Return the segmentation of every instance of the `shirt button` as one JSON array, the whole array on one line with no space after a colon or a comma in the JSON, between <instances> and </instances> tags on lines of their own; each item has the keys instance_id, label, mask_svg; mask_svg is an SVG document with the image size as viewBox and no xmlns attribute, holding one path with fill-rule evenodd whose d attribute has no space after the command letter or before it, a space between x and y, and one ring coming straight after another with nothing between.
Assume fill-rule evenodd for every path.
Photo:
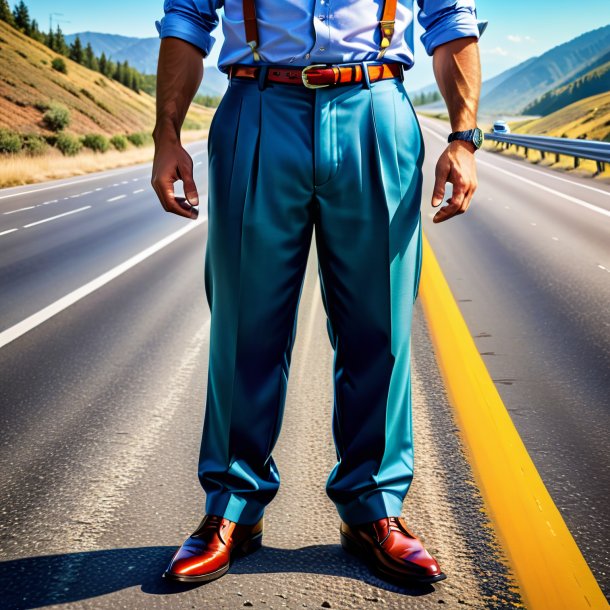
<instances>
[{"instance_id":1,"label":"shirt button","mask_svg":"<svg viewBox=\"0 0 610 610\"><path fill-rule=\"evenodd\" d=\"M310 53L307 53L305 56L306 59L309 59L310 57Z\"/></svg>"},{"instance_id":2,"label":"shirt button","mask_svg":"<svg viewBox=\"0 0 610 610\"><path fill-rule=\"evenodd\" d=\"M325 51L325 47L320 47L319 50L321 52Z\"/></svg>"},{"instance_id":3,"label":"shirt button","mask_svg":"<svg viewBox=\"0 0 610 610\"><path fill-rule=\"evenodd\" d=\"M324 15L320 15L319 18L322 22L323 21L325 20L325 16Z\"/></svg>"}]
</instances>

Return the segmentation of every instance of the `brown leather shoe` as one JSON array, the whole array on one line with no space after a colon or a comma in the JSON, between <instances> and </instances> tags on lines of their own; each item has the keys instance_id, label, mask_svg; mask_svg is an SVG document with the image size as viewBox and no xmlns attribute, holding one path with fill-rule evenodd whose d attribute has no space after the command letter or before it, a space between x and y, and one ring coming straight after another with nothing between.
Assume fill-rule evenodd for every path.
<instances>
[{"instance_id":1,"label":"brown leather shoe","mask_svg":"<svg viewBox=\"0 0 610 610\"><path fill-rule=\"evenodd\" d=\"M197 529L183 544L174 555L166 571L163 576L174 581L187 582L207 582L219 578L228 571L232 561L235 557L249 554L260 548L262 544L263 519L253 525L241 525L219 516L213 515L206 515Z\"/></svg>"},{"instance_id":2,"label":"brown leather shoe","mask_svg":"<svg viewBox=\"0 0 610 610\"><path fill-rule=\"evenodd\" d=\"M445 579L446 575L442 573L436 560L428 553L419 539L409 531L402 517L386 517L373 522L355 526L350 526L343 522L340 527L342 547L364 560L381 578L395 582L402 582L422 584L431 584Z\"/></svg>"}]
</instances>

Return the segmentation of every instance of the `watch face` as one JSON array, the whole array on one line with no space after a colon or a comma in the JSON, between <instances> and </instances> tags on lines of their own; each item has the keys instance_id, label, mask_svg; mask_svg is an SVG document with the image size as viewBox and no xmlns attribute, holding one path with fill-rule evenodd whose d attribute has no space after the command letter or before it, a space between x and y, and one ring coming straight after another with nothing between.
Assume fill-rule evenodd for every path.
<instances>
[{"instance_id":1,"label":"watch face","mask_svg":"<svg viewBox=\"0 0 610 610\"><path fill-rule=\"evenodd\" d=\"M478 127L474 129L473 138L473 143L478 150L482 145L484 140L484 136L483 131L479 128Z\"/></svg>"}]
</instances>

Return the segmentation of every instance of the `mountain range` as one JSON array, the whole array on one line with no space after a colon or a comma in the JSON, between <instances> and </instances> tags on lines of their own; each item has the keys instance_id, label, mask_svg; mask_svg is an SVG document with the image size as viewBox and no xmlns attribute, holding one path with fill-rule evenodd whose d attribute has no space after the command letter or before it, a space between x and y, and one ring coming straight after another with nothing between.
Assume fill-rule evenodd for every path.
<instances>
[{"instance_id":1,"label":"mountain range","mask_svg":"<svg viewBox=\"0 0 610 610\"><path fill-rule=\"evenodd\" d=\"M159 37L140 38L86 31L72 34L65 35L66 43L71 44L77 35L85 46L89 42L95 54L99 56L102 52L114 61L123 61L127 60L129 64L144 74L152 74L156 72L160 41ZM224 93L227 87L227 77L214 66L205 64L205 75L198 93L205 95L220 96Z\"/></svg>"},{"instance_id":2,"label":"mountain range","mask_svg":"<svg viewBox=\"0 0 610 610\"><path fill-rule=\"evenodd\" d=\"M530 58L485 81L482 86L480 108L483 113L504 113L516 115L524 111L533 112L533 104L544 95L568 86L577 79L584 79L578 87L582 94L590 90L596 93L605 86L604 76L589 74L607 62L610 49L610 24L585 33L538 56ZM160 41L159 37L139 38L86 31L65 36L70 44L77 34L84 44L90 43L96 55L102 53L116 61L126 61L141 72L149 74L155 73ZM217 96L223 94L227 86L227 77L214 66L206 65L204 78L199 93ZM547 107L554 107L568 97L563 88L561 97L553 96L554 103ZM425 93L436 89L435 85L430 85L412 93Z\"/></svg>"},{"instance_id":3,"label":"mountain range","mask_svg":"<svg viewBox=\"0 0 610 610\"><path fill-rule=\"evenodd\" d=\"M565 103L573 103L587 93L591 95L601 92L607 84L602 67L610 60L610 24L586 33L553 48L539 56L530 58L483 82L481 92L480 109L483 114L500 114L517 115L524 112L535 113L551 112ZM412 94L434 90L435 85L428 85ZM534 105L545 96L547 104L542 107ZM582 96L565 94L568 91L579 91Z\"/></svg>"}]
</instances>

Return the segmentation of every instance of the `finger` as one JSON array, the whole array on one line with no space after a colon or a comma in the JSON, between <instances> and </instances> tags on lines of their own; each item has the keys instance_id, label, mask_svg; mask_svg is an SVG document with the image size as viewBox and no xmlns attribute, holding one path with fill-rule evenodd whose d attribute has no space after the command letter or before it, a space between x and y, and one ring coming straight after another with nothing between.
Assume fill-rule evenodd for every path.
<instances>
[{"instance_id":1,"label":"finger","mask_svg":"<svg viewBox=\"0 0 610 610\"><path fill-rule=\"evenodd\" d=\"M467 211L471 203L474 193L474 189L470 189L464 198L461 208L461 213L463 213Z\"/></svg>"},{"instance_id":2,"label":"finger","mask_svg":"<svg viewBox=\"0 0 610 610\"><path fill-rule=\"evenodd\" d=\"M445 221L459 214L460 207L459 207L454 204L449 199L449 204L443 207L434 215L433 220L434 223L437 223Z\"/></svg>"},{"instance_id":3,"label":"finger","mask_svg":"<svg viewBox=\"0 0 610 610\"><path fill-rule=\"evenodd\" d=\"M197 219L199 213L199 209L190 204L186 198L182 197L175 197L175 201L180 211L179 214L192 219Z\"/></svg>"},{"instance_id":4,"label":"finger","mask_svg":"<svg viewBox=\"0 0 610 610\"><path fill-rule=\"evenodd\" d=\"M437 207L442 204L445 193L445 189L446 181L447 176L438 174L436 177L432 196L431 203L432 207Z\"/></svg>"},{"instance_id":5,"label":"finger","mask_svg":"<svg viewBox=\"0 0 610 610\"><path fill-rule=\"evenodd\" d=\"M173 184L172 182L169 183L161 184L157 184L156 191L166 212L173 213L188 218L197 218L196 208L193 215L193 209L184 198L175 196Z\"/></svg>"},{"instance_id":6,"label":"finger","mask_svg":"<svg viewBox=\"0 0 610 610\"><path fill-rule=\"evenodd\" d=\"M193 167L192 160L189 156L190 164L183 163L178 166L178 174L183 183L183 187L186 198L191 206L197 206L199 203L197 188L193 176Z\"/></svg>"}]
</instances>

